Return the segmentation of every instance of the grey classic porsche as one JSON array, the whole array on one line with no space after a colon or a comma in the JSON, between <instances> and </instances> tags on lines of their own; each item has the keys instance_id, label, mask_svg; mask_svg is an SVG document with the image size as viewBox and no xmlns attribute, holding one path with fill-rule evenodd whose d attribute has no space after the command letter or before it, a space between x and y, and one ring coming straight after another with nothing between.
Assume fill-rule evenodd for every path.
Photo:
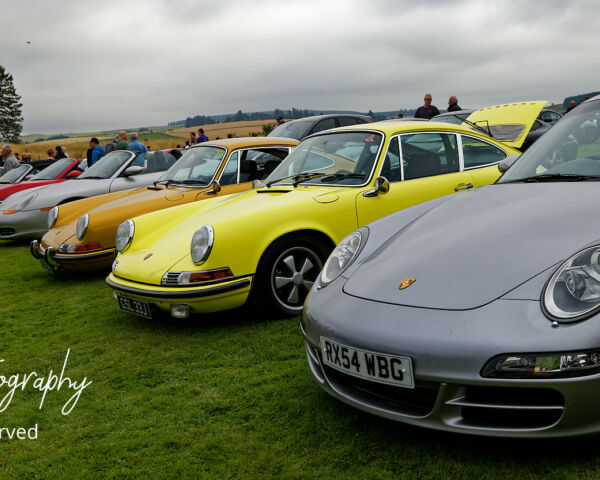
<instances>
[{"instance_id":1,"label":"grey classic porsche","mask_svg":"<svg viewBox=\"0 0 600 480\"><path fill-rule=\"evenodd\" d=\"M600 431L600 220L600 97L595 97L569 113L512 165L507 161L502 167L506 173L495 183L459 195L444 197L406 209L365 226L346 237L332 253L306 301L301 324L310 370L320 386L334 397L363 410L398 421L449 431L497 436L544 437L577 435Z\"/></svg>"},{"instance_id":2,"label":"grey classic porsche","mask_svg":"<svg viewBox=\"0 0 600 480\"><path fill-rule=\"evenodd\" d=\"M130 151L118 150L107 154L77 177L66 182L26 190L9 196L4 202L0 202L0 239L40 238L48 229L48 215L54 206L76 200L102 194L150 185L181 156L179 151L168 152L162 151L139 153Z\"/></svg>"}]
</instances>

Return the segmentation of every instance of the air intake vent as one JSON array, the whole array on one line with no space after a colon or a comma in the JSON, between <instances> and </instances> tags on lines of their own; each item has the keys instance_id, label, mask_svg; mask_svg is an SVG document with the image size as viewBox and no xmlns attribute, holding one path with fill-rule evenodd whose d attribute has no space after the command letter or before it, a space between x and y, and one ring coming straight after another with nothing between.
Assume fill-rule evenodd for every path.
<instances>
[{"instance_id":1,"label":"air intake vent","mask_svg":"<svg viewBox=\"0 0 600 480\"><path fill-rule=\"evenodd\" d=\"M0 237L5 236L9 236L14 235L15 231L13 228L0 228Z\"/></svg>"}]
</instances>

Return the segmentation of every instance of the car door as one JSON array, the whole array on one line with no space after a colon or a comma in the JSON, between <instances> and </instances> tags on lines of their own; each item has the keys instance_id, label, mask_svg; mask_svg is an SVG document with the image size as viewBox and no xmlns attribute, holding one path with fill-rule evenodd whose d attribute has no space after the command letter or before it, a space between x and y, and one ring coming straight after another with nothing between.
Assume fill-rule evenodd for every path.
<instances>
[{"instance_id":1,"label":"car door","mask_svg":"<svg viewBox=\"0 0 600 480\"><path fill-rule=\"evenodd\" d=\"M132 161L121 169L116 177L112 180L109 191L111 192L141 187L148 185L159 179L172 163L164 152L160 151L153 151L144 153L138 153ZM133 175L125 175L126 170L133 166L139 166L143 169L140 173Z\"/></svg>"},{"instance_id":2,"label":"car door","mask_svg":"<svg viewBox=\"0 0 600 480\"><path fill-rule=\"evenodd\" d=\"M379 175L387 178L390 183L390 190L385 194L369 196L368 192L362 191L356 198L358 224L363 225L394 212L425 201L473 187L471 173L461 171L459 140L457 134L441 132L424 132L422 133L409 133L393 137L390 141Z\"/></svg>"}]
</instances>

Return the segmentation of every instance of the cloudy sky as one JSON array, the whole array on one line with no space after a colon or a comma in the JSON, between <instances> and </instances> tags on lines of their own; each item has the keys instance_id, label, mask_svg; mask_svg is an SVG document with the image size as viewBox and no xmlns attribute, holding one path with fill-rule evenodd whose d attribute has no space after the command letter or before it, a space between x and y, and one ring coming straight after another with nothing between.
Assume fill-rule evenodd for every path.
<instances>
[{"instance_id":1,"label":"cloudy sky","mask_svg":"<svg viewBox=\"0 0 600 480\"><path fill-rule=\"evenodd\" d=\"M11 73L23 103L24 133L50 133L158 125L189 116L289 108L368 110L381 111L420 106L425 92L433 94L433 104L445 109L449 95L457 95L461 107L477 107L519 100L548 100L559 103L568 95L600 90L598 45L600 4L597 0L366 0L147 0L141 1L1 0L0 63Z\"/></svg>"}]
</instances>

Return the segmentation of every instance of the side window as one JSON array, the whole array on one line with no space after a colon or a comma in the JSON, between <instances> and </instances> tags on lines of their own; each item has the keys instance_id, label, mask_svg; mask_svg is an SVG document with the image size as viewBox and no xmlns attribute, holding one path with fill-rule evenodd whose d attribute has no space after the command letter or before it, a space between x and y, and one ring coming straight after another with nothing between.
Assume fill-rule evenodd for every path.
<instances>
[{"instance_id":1,"label":"side window","mask_svg":"<svg viewBox=\"0 0 600 480\"><path fill-rule=\"evenodd\" d=\"M168 161L165 152L159 151L149 152L146 154L144 154L146 158L146 170L142 173L153 173L165 171L173 164Z\"/></svg>"},{"instance_id":2,"label":"side window","mask_svg":"<svg viewBox=\"0 0 600 480\"><path fill-rule=\"evenodd\" d=\"M149 152L147 153L139 153L130 165L131 166L140 166L144 168L146 167L146 161L147 157L151 155L153 153Z\"/></svg>"},{"instance_id":3,"label":"side window","mask_svg":"<svg viewBox=\"0 0 600 480\"><path fill-rule=\"evenodd\" d=\"M494 146L481 140L463 135L462 140L464 163L464 168L466 169L473 168L496 163L502 160L507 156L505 152Z\"/></svg>"},{"instance_id":4,"label":"side window","mask_svg":"<svg viewBox=\"0 0 600 480\"><path fill-rule=\"evenodd\" d=\"M394 182L401 181L401 171L398 141L398 137L393 137L390 141L380 175L385 177L390 182Z\"/></svg>"},{"instance_id":5,"label":"side window","mask_svg":"<svg viewBox=\"0 0 600 480\"><path fill-rule=\"evenodd\" d=\"M334 118L328 118L319 122L314 126L310 132L310 134L316 133L318 132L336 127L335 120Z\"/></svg>"},{"instance_id":6,"label":"side window","mask_svg":"<svg viewBox=\"0 0 600 480\"><path fill-rule=\"evenodd\" d=\"M339 126L343 126L354 125L358 124L358 122L356 118L348 117L340 117L339 119L338 117Z\"/></svg>"},{"instance_id":7,"label":"side window","mask_svg":"<svg viewBox=\"0 0 600 480\"><path fill-rule=\"evenodd\" d=\"M240 182L256 180L262 180L268 176L281 162L285 158L290 154L290 147L281 147L271 148L259 148L246 150L242 156Z\"/></svg>"},{"instance_id":8,"label":"side window","mask_svg":"<svg viewBox=\"0 0 600 480\"><path fill-rule=\"evenodd\" d=\"M402 163L404 174L404 180L407 180L450 173L459 171L458 150L456 136L453 134L435 133L419 133L415 134L401 135L401 141Z\"/></svg>"},{"instance_id":9,"label":"side window","mask_svg":"<svg viewBox=\"0 0 600 480\"><path fill-rule=\"evenodd\" d=\"M238 163L239 157L239 153L240 152L236 151L231 154L225 167L221 175L219 182L222 186L236 184L237 182Z\"/></svg>"}]
</instances>

